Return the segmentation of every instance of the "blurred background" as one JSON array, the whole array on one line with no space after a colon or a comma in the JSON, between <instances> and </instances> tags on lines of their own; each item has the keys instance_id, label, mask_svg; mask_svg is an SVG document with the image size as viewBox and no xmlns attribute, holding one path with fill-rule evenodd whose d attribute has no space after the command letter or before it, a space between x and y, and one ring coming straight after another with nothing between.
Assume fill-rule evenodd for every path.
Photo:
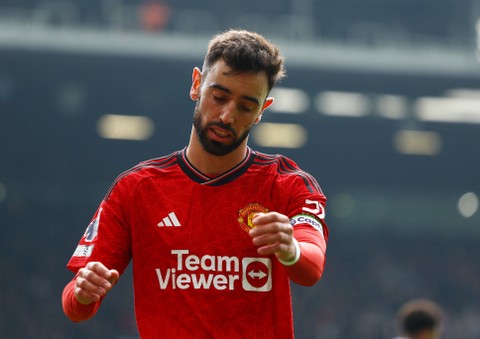
<instances>
[{"instance_id":1,"label":"blurred background","mask_svg":"<svg viewBox=\"0 0 480 339\"><path fill-rule=\"evenodd\" d=\"M328 198L327 220L331 231L324 279L313 288L293 286L296 338L349 339L390 338L395 335L394 316L401 304L415 297L429 298L441 304L447 316L444 338L480 339L480 150L480 66L478 57L480 0L276 0L211 1L69 0L0 0L0 224L3 235L0 239L0 331L2 338L138 338L134 317L130 269L108 297L95 318L83 324L70 323L61 311L61 291L72 275L65 266L103 196L117 175L139 162L186 146L194 107L188 95L192 68L201 65L210 35L229 28L244 28L259 31L281 46L287 60L288 76L272 94L277 100L252 133L249 145L265 153L284 153L317 178Z\"/></svg>"}]
</instances>

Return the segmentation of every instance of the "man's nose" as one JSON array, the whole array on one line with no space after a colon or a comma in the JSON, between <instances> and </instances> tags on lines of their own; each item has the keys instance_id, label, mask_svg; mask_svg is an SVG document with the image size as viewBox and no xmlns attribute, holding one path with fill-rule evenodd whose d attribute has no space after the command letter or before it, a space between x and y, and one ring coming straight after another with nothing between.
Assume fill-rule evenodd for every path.
<instances>
[{"instance_id":1,"label":"man's nose","mask_svg":"<svg viewBox=\"0 0 480 339\"><path fill-rule=\"evenodd\" d=\"M236 106L234 102L229 102L222 107L222 110L220 116L221 121L226 125L230 124L234 121L234 117L236 109Z\"/></svg>"}]
</instances>

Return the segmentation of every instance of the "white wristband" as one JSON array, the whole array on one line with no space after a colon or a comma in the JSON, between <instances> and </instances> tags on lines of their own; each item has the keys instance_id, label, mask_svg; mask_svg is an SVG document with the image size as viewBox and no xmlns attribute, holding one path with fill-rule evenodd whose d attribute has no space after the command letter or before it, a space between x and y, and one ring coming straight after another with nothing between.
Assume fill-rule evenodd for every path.
<instances>
[{"instance_id":1,"label":"white wristband","mask_svg":"<svg viewBox=\"0 0 480 339\"><path fill-rule=\"evenodd\" d=\"M280 259L277 260L281 261L279 262L285 266L291 266L298 262L300 258L301 254L301 251L300 246L298 242L294 237L293 240L293 241L295 248L296 251L295 258L289 261L284 261Z\"/></svg>"}]
</instances>

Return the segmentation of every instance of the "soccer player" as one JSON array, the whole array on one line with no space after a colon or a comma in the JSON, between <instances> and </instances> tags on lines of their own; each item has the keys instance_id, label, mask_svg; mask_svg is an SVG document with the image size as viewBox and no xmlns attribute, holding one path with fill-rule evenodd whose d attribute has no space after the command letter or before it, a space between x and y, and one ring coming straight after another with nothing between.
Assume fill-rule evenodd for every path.
<instances>
[{"instance_id":1,"label":"soccer player","mask_svg":"<svg viewBox=\"0 0 480 339\"><path fill-rule=\"evenodd\" d=\"M73 280L65 286L62 298L64 312L74 322L90 319L132 259L137 327L142 338L290 338L294 336L290 281L307 286L315 284L321 277L324 269L328 230L324 220L326 199L317 182L310 174L300 169L295 162L281 155L269 155L254 151L247 144L250 128L261 121L263 111L274 102L268 95L271 89L285 75L284 60L277 47L258 33L241 30L230 30L212 37L202 68L193 68L190 98L196 102L190 139L186 147L165 156L143 162L119 175L103 199L67 265L75 274Z\"/></svg>"}]
</instances>

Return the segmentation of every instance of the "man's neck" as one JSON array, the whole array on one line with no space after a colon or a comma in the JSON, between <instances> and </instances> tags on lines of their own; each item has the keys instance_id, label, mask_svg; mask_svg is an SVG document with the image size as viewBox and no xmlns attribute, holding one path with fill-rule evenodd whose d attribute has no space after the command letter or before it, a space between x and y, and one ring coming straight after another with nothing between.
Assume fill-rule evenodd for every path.
<instances>
[{"instance_id":1,"label":"man's neck","mask_svg":"<svg viewBox=\"0 0 480 339\"><path fill-rule=\"evenodd\" d=\"M238 165L244 160L247 153L247 139L235 150L225 155L219 156L211 154L205 151L203 147L200 143L194 131L192 130L189 143L186 152L186 156L191 165L192 165L199 171L206 176L214 178L228 171Z\"/></svg>"}]
</instances>

